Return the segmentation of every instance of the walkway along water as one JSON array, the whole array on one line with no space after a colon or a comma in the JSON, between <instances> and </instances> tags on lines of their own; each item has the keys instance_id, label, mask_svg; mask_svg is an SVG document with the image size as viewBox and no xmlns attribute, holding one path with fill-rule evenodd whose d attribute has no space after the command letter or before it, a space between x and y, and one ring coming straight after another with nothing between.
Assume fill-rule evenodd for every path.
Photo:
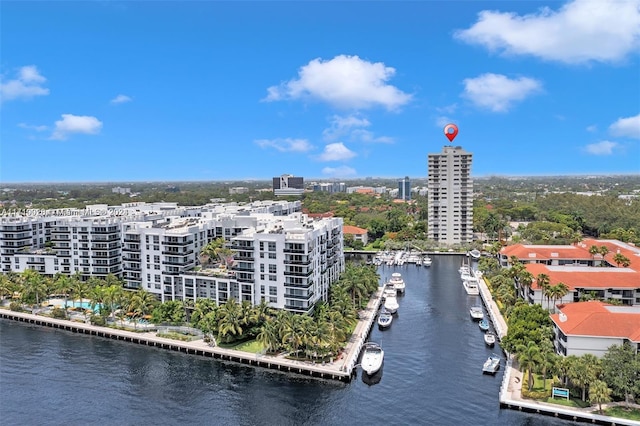
<instances>
[{"instance_id":1,"label":"walkway along water","mask_svg":"<svg viewBox=\"0 0 640 426\"><path fill-rule=\"evenodd\" d=\"M28 313L11 311L0 309L0 318L90 335L144 345L217 359L283 371L314 377L348 382L353 377L358 358L362 347L371 329L380 302L382 291L378 290L369 302L366 309L360 313L360 318L351 337L344 350L344 362L337 361L320 364L288 359L282 356L273 356L251 353L218 347L209 345L202 340L186 342L159 337L151 332L135 332L91 325L84 323L40 316Z\"/></svg>"},{"instance_id":2,"label":"walkway along water","mask_svg":"<svg viewBox=\"0 0 640 426\"><path fill-rule=\"evenodd\" d=\"M587 422L606 425L640 425L640 422L620 418L601 415L589 412L584 409L569 407L562 407L558 405L532 400L523 400L521 395L522 377L522 372L513 367L514 360L512 354L506 353L507 359L503 379L499 393L499 400L501 408L505 408L547 415L569 420ZM489 290L484 278L479 280L480 295L488 312L497 334L500 339L506 336L508 329L507 324Z\"/></svg>"}]
</instances>

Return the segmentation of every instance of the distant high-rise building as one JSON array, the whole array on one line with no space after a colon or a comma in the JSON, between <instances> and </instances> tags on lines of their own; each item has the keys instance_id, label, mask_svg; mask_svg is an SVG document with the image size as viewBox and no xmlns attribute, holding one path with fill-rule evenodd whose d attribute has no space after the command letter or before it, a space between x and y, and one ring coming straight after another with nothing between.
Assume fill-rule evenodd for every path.
<instances>
[{"instance_id":1,"label":"distant high-rise building","mask_svg":"<svg viewBox=\"0 0 640 426\"><path fill-rule=\"evenodd\" d=\"M444 146L442 153L428 154L428 237L440 243L451 245L471 242L473 237L473 182L471 178L472 153L465 151L459 146Z\"/></svg>"},{"instance_id":2,"label":"distant high-rise building","mask_svg":"<svg viewBox=\"0 0 640 426\"><path fill-rule=\"evenodd\" d=\"M294 177L293 175L285 174L281 176L273 178L273 189L274 195L278 196L301 195L304 193L304 177Z\"/></svg>"},{"instance_id":3,"label":"distant high-rise building","mask_svg":"<svg viewBox=\"0 0 640 426\"><path fill-rule=\"evenodd\" d=\"M406 177L398 180L398 198L406 201L410 201L411 199L411 186L409 177L408 176Z\"/></svg>"}]
</instances>

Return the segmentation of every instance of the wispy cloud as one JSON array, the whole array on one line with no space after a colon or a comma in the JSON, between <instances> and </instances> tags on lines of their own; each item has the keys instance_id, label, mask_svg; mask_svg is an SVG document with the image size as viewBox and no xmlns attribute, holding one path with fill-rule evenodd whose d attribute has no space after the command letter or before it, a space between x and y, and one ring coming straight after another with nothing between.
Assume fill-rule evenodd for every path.
<instances>
[{"instance_id":1,"label":"wispy cloud","mask_svg":"<svg viewBox=\"0 0 640 426\"><path fill-rule=\"evenodd\" d=\"M30 99L36 96L44 96L49 94L49 89L41 86L46 82L46 78L39 73L35 65L29 65L20 68L15 79L8 80L0 83L0 101L4 102L12 100L21 99L25 100Z\"/></svg>"},{"instance_id":2,"label":"wispy cloud","mask_svg":"<svg viewBox=\"0 0 640 426\"><path fill-rule=\"evenodd\" d=\"M379 143L394 143L394 138L386 136L377 136L371 131L364 128L371 126L371 122L367 119L359 115L353 114L354 115L344 116L335 115L330 118L331 126L323 131L323 139L326 141L335 141L339 139L347 139L352 142Z\"/></svg>"},{"instance_id":3,"label":"wispy cloud","mask_svg":"<svg viewBox=\"0 0 640 426\"><path fill-rule=\"evenodd\" d=\"M95 117L91 116L78 116L71 114L62 114L62 120L56 121L53 133L50 138L56 140L65 140L72 134L98 134L103 127L103 123Z\"/></svg>"},{"instance_id":4,"label":"wispy cloud","mask_svg":"<svg viewBox=\"0 0 640 426\"><path fill-rule=\"evenodd\" d=\"M526 77L522 77L511 79L504 75L490 73L486 73L474 78L468 78L463 81L465 88L462 96L468 99L478 107L496 112L506 112L512 107L514 103L521 101L530 96L541 91L543 85L537 80Z\"/></svg>"},{"instance_id":5,"label":"wispy cloud","mask_svg":"<svg viewBox=\"0 0 640 426\"><path fill-rule=\"evenodd\" d=\"M588 154L595 155L609 155L613 154L613 150L619 146L618 142L606 141L602 141L595 143L586 145L585 149Z\"/></svg>"},{"instance_id":6,"label":"wispy cloud","mask_svg":"<svg viewBox=\"0 0 640 426\"><path fill-rule=\"evenodd\" d=\"M343 161L348 160L356 156L356 153L347 148L342 142L337 142L335 143L327 144L324 149L324 151L317 157L321 161Z\"/></svg>"},{"instance_id":7,"label":"wispy cloud","mask_svg":"<svg viewBox=\"0 0 640 426\"><path fill-rule=\"evenodd\" d=\"M356 169L346 166L340 166L338 167L326 167L322 169L322 172L325 176L330 177L338 178L351 177L356 176Z\"/></svg>"},{"instance_id":8,"label":"wispy cloud","mask_svg":"<svg viewBox=\"0 0 640 426\"><path fill-rule=\"evenodd\" d=\"M609 127L609 131L613 136L633 138L640 139L640 114L630 117L624 118L620 118Z\"/></svg>"},{"instance_id":9,"label":"wispy cloud","mask_svg":"<svg viewBox=\"0 0 640 426\"><path fill-rule=\"evenodd\" d=\"M531 55L542 59L573 64L593 61L604 62L620 61L640 47L640 0L574 0L565 4L556 11L546 7L542 8L536 13L525 15L517 15L516 13L485 10L479 13L477 22L467 29L455 32L456 38L465 42L482 46L492 51L501 52L510 55Z\"/></svg>"},{"instance_id":10,"label":"wispy cloud","mask_svg":"<svg viewBox=\"0 0 640 426\"><path fill-rule=\"evenodd\" d=\"M318 100L339 108L356 109L365 109L380 105L390 110L395 110L409 102L412 96L387 83L395 74L395 69L387 66L381 62L374 63L361 59L357 56L340 55L329 60L315 59L300 68L298 72L298 77L276 86L272 86L267 89L268 93L264 101L272 101L306 99Z\"/></svg>"},{"instance_id":11,"label":"wispy cloud","mask_svg":"<svg viewBox=\"0 0 640 426\"><path fill-rule=\"evenodd\" d=\"M49 127L45 125L31 125L24 123L20 123L19 122L18 127L29 130L33 130L37 132L41 132L45 131L49 129Z\"/></svg>"},{"instance_id":12,"label":"wispy cloud","mask_svg":"<svg viewBox=\"0 0 640 426\"><path fill-rule=\"evenodd\" d=\"M263 148L272 148L276 150L282 152L301 152L299 153L307 152L315 148L310 144L307 139L279 138L275 139L261 139L253 141L260 147Z\"/></svg>"},{"instance_id":13,"label":"wispy cloud","mask_svg":"<svg viewBox=\"0 0 640 426\"><path fill-rule=\"evenodd\" d=\"M597 131L597 126L595 125L591 125L586 128L587 131L592 133Z\"/></svg>"},{"instance_id":14,"label":"wispy cloud","mask_svg":"<svg viewBox=\"0 0 640 426\"><path fill-rule=\"evenodd\" d=\"M110 103L116 105L116 104L120 104L130 102L132 101L132 98L126 95L120 94L115 97L116 98L111 99Z\"/></svg>"}]
</instances>

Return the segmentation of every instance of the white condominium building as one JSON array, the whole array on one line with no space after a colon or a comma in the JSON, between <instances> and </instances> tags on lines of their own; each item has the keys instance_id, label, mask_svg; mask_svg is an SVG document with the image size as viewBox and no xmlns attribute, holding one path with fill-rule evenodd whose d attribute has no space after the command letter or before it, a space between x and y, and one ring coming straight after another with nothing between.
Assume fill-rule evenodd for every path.
<instances>
[{"instance_id":1,"label":"white condominium building","mask_svg":"<svg viewBox=\"0 0 640 426\"><path fill-rule=\"evenodd\" d=\"M473 237L473 181L471 177L472 153L465 151L459 146L445 146L441 153L428 154L428 238L448 246L471 242Z\"/></svg>"},{"instance_id":2,"label":"white condominium building","mask_svg":"<svg viewBox=\"0 0 640 426\"><path fill-rule=\"evenodd\" d=\"M208 297L221 304L230 298L257 304L264 298L272 307L299 312L312 312L317 300L328 300L329 286L338 279L344 268L342 218L311 219L299 212L300 202L263 202L247 204L211 205L185 208L164 204L134 204L118 207L105 207L96 214L69 210L66 216L44 215L33 217L0 217L0 249L2 272L20 272L31 268L45 275L78 273L85 279L93 276L102 277L112 274L123 279L125 288L132 290L142 288L156 295L159 300L195 300ZM235 255L228 268L201 268L199 255L204 245L222 236Z\"/></svg>"}]
</instances>

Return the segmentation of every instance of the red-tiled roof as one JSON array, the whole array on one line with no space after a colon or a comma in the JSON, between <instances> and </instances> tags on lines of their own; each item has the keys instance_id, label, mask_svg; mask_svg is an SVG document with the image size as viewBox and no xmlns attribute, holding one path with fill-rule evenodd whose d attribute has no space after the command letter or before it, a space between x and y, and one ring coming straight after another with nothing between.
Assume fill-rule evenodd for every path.
<instances>
[{"instance_id":1,"label":"red-tiled roof","mask_svg":"<svg viewBox=\"0 0 640 426\"><path fill-rule=\"evenodd\" d=\"M309 213L306 215L310 218L326 218L333 217L335 213L331 212L326 212L324 213Z\"/></svg>"},{"instance_id":2,"label":"red-tiled roof","mask_svg":"<svg viewBox=\"0 0 640 426\"><path fill-rule=\"evenodd\" d=\"M592 256L587 249L579 246L567 245L530 245L517 244L508 246L502 248L500 252L508 257L515 256L522 260L538 260L561 259L592 259Z\"/></svg>"},{"instance_id":3,"label":"red-tiled roof","mask_svg":"<svg viewBox=\"0 0 640 426\"><path fill-rule=\"evenodd\" d=\"M605 258L611 265L615 265L617 266L613 259L616 254L619 253L623 255L631 261L629 267L640 271L640 248L633 245L614 240L604 240L586 239L581 242L588 248L595 244L597 247L606 246L609 251Z\"/></svg>"},{"instance_id":4,"label":"red-tiled roof","mask_svg":"<svg viewBox=\"0 0 640 426\"><path fill-rule=\"evenodd\" d=\"M535 278L539 274L543 273L549 276L550 285L555 285L561 281L568 286L571 291L577 288L592 289L605 289L610 288L623 289L633 289L640 288L640 272L627 268L596 267L550 266L542 264L526 264L525 267ZM540 289L535 279L531 287L534 289Z\"/></svg>"},{"instance_id":5,"label":"red-tiled roof","mask_svg":"<svg viewBox=\"0 0 640 426\"><path fill-rule=\"evenodd\" d=\"M598 336L626 338L635 342L640 342L640 310L634 313L609 311L605 306L612 306L599 301L589 301L566 304L559 306L560 312L565 315L555 314L551 314L551 319L562 331L565 335Z\"/></svg>"},{"instance_id":6,"label":"red-tiled roof","mask_svg":"<svg viewBox=\"0 0 640 426\"><path fill-rule=\"evenodd\" d=\"M366 234L368 230L357 227L349 225L343 225L343 234L360 235Z\"/></svg>"}]
</instances>

